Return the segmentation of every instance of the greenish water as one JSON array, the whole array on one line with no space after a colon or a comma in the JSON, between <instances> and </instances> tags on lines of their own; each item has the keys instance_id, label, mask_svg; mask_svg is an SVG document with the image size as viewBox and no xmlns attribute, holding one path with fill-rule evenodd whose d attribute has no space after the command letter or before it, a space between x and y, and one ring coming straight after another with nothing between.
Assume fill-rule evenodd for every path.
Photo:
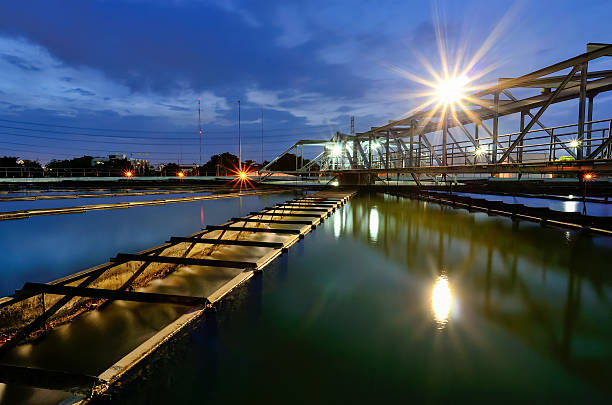
<instances>
[{"instance_id":1,"label":"greenish water","mask_svg":"<svg viewBox=\"0 0 612 405\"><path fill-rule=\"evenodd\" d=\"M612 376L612 239L567 231L383 195L356 197L258 275L235 291L200 323L152 356L134 377L103 401L119 404L215 403L366 403L399 402L432 403L451 402L607 403L610 397ZM64 272L74 267L74 257L95 262L125 249L132 251L199 229L203 223L215 223L293 197L289 194L160 206L37 218L26 221L8 221L3 226L43 236L54 224L56 244L49 242L41 246L82 246L79 250L66 249L58 263ZM40 341L20 346L3 358L2 362L97 375L184 312L186 308L160 304L155 305L115 301L102 310L86 313L71 323L53 329ZM152 282L145 291L206 296L235 275L236 271L184 266L166 278ZM66 393L0 384L0 403L58 403L67 397ZM54 258L43 248L39 256L30 259L43 263L47 269L36 276L48 280L63 273L48 270ZM223 253L248 260L262 252L234 246ZM0 272L5 290L20 284L11 279L25 274ZM99 244L85 248L83 234ZM24 255L7 255L4 261ZM29 268L23 263L15 269Z\"/></svg>"},{"instance_id":2,"label":"greenish water","mask_svg":"<svg viewBox=\"0 0 612 405\"><path fill-rule=\"evenodd\" d=\"M412 402L487 403L515 401L534 403L605 403L610 399L612 375L612 239L555 229L393 197L379 195L354 199L255 278L238 290L201 324L154 355L136 379L113 395L113 403L148 404L187 403L350 403Z\"/></svg>"}]
</instances>

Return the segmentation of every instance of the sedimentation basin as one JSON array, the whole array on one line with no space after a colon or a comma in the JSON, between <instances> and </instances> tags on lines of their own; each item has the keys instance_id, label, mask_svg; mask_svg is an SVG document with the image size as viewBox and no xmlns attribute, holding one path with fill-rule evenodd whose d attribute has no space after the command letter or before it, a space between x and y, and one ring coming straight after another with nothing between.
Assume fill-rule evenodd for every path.
<instances>
[{"instance_id":1,"label":"sedimentation basin","mask_svg":"<svg viewBox=\"0 0 612 405\"><path fill-rule=\"evenodd\" d=\"M113 391L110 399L116 403L241 402L326 402L417 401L490 402L497 399L575 403L604 402L609 398L612 373L612 327L610 323L612 283L608 269L612 251L612 238L438 205L379 193L355 197L260 274L236 289L209 315L149 357L141 369ZM106 323L91 312L83 323L75 322L56 328L54 340L63 350L52 349L35 342L18 347L18 360L61 362L76 370L85 368L85 357L107 361L108 348L129 340L132 334L152 333L173 316L167 305L124 318L131 304L115 302L116 316ZM205 285L193 284L194 273L189 272L159 281L161 288L206 289ZM112 342L78 340L93 328L101 328L116 334ZM3 388L3 402L12 403L19 398L14 387ZM51 392L29 392L30 399L51 399Z\"/></svg>"}]
</instances>

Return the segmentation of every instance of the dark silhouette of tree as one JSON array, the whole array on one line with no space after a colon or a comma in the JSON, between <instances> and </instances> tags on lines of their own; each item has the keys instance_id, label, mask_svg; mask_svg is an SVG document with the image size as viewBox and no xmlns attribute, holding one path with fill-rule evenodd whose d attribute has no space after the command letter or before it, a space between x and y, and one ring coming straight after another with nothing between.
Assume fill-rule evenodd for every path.
<instances>
[{"instance_id":1,"label":"dark silhouette of tree","mask_svg":"<svg viewBox=\"0 0 612 405\"><path fill-rule=\"evenodd\" d=\"M5 168L17 167L18 166L17 161L18 157L2 156L4 157L0 157L0 167Z\"/></svg>"},{"instance_id":2,"label":"dark silhouette of tree","mask_svg":"<svg viewBox=\"0 0 612 405\"><path fill-rule=\"evenodd\" d=\"M13 157L5 156L0 158L0 177L42 177L43 173L43 170L39 162L30 160L24 160L18 161L18 157Z\"/></svg>"},{"instance_id":3,"label":"dark silhouette of tree","mask_svg":"<svg viewBox=\"0 0 612 405\"><path fill-rule=\"evenodd\" d=\"M81 157L68 160L52 160L48 163L46 167L51 169L64 168L87 168L91 167L91 162L94 157L86 155Z\"/></svg>"},{"instance_id":4,"label":"dark silhouette of tree","mask_svg":"<svg viewBox=\"0 0 612 405\"><path fill-rule=\"evenodd\" d=\"M238 169L238 157L230 153L226 152L219 155L213 155L208 162L203 165L202 170L209 173L213 173L221 175L232 175L234 171Z\"/></svg>"},{"instance_id":5,"label":"dark silhouette of tree","mask_svg":"<svg viewBox=\"0 0 612 405\"><path fill-rule=\"evenodd\" d=\"M162 171L162 175L167 176L176 176L180 169L179 165L175 163L169 163L164 165Z\"/></svg>"}]
</instances>

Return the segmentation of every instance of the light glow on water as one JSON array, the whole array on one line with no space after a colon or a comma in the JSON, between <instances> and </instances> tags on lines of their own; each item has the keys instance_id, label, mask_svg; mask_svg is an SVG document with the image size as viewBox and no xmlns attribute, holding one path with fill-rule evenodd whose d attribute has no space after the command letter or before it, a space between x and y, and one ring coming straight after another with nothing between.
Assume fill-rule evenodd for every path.
<instances>
[{"instance_id":1,"label":"light glow on water","mask_svg":"<svg viewBox=\"0 0 612 405\"><path fill-rule=\"evenodd\" d=\"M334 236L337 240L340 237L341 233L342 223L342 219L338 212L334 216Z\"/></svg>"},{"instance_id":2,"label":"light glow on water","mask_svg":"<svg viewBox=\"0 0 612 405\"><path fill-rule=\"evenodd\" d=\"M369 231L370 239L376 242L377 240L379 228L379 216L378 212L376 208L372 208L370 211L369 220Z\"/></svg>"},{"instance_id":3,"label":"light glow on water","mask_svg":"<svg viewBox=\"0 0 612 405\"><path fill-rule=\"evenodd\" d=\"M434 285L432 292L432 308L435 320L438 324L438 329L443 329L447 323L450 315L452 303L452 295L448 279L445 275L439 276Z\"/></svg>"},{"instance_id":4,"label":"light glow on water","mask_svg":"<svg viewBox=\"0 0 612 405\"><path fill-rule=\"evenodd\" d=\"M580 201L564 201L563 204L563 211L566 212L578 212L579 202Z\"/></svg>"}]
</instances>

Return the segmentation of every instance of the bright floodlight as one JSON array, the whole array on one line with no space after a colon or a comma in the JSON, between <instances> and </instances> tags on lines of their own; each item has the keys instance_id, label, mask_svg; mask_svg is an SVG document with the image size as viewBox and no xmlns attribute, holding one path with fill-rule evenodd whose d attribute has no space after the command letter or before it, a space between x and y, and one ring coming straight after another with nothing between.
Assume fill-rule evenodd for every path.
<instances>
[{"instance_id":1,"label":"bright floodlight","mask_svg":"<svg viewBox=\"0 0 612 405\"><path fill-rule=\"evenodd\" d=\"M342 149L340 145L337 144L333 146L331 151L332 155L332 156L337 157L341 155L342 153Z\"/></svg>"},{"instance_id":2,"label":"bright floodlight","mask_svg":"<svg viewBox=\"0 0 612 405\"><path fill-rule=\"evenodd\" d=\"M465 76L459 76L457 77L450 78L439 83L436 89L436 95L439 101L445 104L451 104L461 100L466 97L466 87L470 80Z\"/></svg>"},{"instance_id":3,"label":"bright floodlight","mask_svg":"<svg viewBox=\"0 0 612 405\"><path fill-rule=\"evenodd\" d=\"M579 146L579 141L576 139L569 141L569 146L573 148L575 148Z\"/></svg>"},{"instance_id":4,"label":"bright floodlight","mask_svg":"<svg viewBox=\"0 0 612 405\"><path fill-rule=\"evenodd\" d=\"M247 173L243 171L242 170L239 174L239 177L244 180L247 178Z\"/></svg>"},{"instance_id":5,"label":"bright floodlight","mask_svg":"<svg viewBox=\"0 0 612 405\"><path fill-rule=\"evenodd\" d=\"M480 156L484 154L485 150L481 147L479 147L475 149L475 152L474 152L476 156Z\"/></svg>"}]
</instances>

